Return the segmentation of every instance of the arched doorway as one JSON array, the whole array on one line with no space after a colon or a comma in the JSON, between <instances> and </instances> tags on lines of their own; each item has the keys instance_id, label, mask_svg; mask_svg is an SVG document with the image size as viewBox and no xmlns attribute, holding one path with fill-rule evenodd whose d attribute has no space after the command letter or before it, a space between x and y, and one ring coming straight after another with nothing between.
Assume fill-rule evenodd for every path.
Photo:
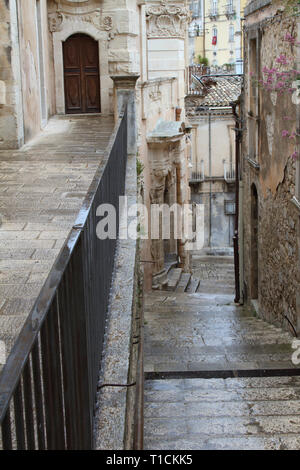
<instances>
[{"instance_id":1,"label":"arched doorway","mask_svg":"<svg viewBox=\"0 0 300 470\"><path fill-rule=\"evenodd\" d=\"M257 189L254 183L251 188L251 299L258 299L258 198Z\"/></svg>"},{"instance_id":2,"label":"arched doorway","mask_svg":"<svg viewBox=\"0 0 300 470\"><path fill-rule=\"evenodd\" d=\"M99 61L99 51L98 42L89 36L84 34L76 34L69 37L63 44L64 75L65 95L65 108L67 114L92 113L100 113L100 84Z\"/></svg>"}]
</instances>

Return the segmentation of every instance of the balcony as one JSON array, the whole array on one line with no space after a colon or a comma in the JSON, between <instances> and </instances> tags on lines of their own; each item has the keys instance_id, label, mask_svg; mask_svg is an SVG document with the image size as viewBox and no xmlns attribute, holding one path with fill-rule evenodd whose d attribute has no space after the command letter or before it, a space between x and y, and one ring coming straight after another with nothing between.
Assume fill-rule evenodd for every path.
<instances>
[{"instance_id":1,"label":"balcony","mask_svg":"<svg viewBox=\"0 0 300 470\"><path fill-rule=\"evenodd\" d=\"M227 183L231 184L235 182L236 174L235 168L235 164L233 163L228 163L224 162L224 178Z\"/></svg>"},{"instance_id":2,"label":"balcony","mask_svg":"<svg viewBox=\"0 0 300 470\"><path fill-rule=\"evenodd\" d=\"M216 20L219 16L219 12L218 8L211 8L209 11L209 18L212 20Z\"/></svg>"},{"instance_id":3,"label":"balcony","mask_svg":"<svg viewBox=\"0 0 300 470\"><path fill-rule=\"evenodd\" d=\"M190 183L199 183L204 181L205 180L204 169L204 161L201 161L200 164L198 162L194 162L193 167L191 173L190 179Z\"/></svg>"},{"instance_id":4,"label":"balcony","mask_svg":"<svg viewBox=\"0 0 300 470\"><path fill-rule=\"evenodd\" d=\"M232 19L234 18L236 14L236 10L235 7L231 4L227 4L225 8L225 14L227 18L228 19Z\"/></svg>"}]
</instances>

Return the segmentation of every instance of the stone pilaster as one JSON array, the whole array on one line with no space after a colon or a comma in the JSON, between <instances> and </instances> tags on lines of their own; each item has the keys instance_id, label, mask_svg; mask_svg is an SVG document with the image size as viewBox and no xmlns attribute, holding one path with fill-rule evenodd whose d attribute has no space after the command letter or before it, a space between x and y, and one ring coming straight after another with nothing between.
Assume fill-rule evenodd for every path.
<instances>
[{"instance_id":1,"label":"stone pilaster","mask_svg":"<svg viewBox=\"0 0 300 470\"><path fill-rule=\"evenodd\" d=\"M119 76L111 76L114 83L114 93L115 113L115 117L117 117L121 111L124 104L127 103L128 105L128 154L136 154L137 146L137 128L136 105L136 83L140 75L121 75Z\"/></svg>"}]
</instances>

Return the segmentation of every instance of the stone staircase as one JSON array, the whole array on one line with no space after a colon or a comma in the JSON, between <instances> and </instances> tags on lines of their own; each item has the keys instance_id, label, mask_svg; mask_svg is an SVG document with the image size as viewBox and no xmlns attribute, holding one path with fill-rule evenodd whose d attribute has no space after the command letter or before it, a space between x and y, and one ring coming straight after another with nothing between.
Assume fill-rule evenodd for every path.
<instances>
[{"instance_id":1,"label":"stone staircase","mask_svg":"<svg viewBox=\"0 0 300 470\"><path fill-rule=\"evenodd\" d=\"M145 296L145 336L144 357L145 379L145 449L152 450L189 449L194 450L215 449L300 449L300 378L295 365L291 362L293 337L288 333L256 317L251 309L234 305L234 282L233 259L227 256L210 256L194 254L192 263L193 275L184 273L178 268L170 269L168 290L152 292ZM196 278L197 292L189 293Z\"/></svg>"},{"instance_id":2,"label":"stone staircase","mask_svg":"<svg viewBox=\"0 0 300 470\"><path fill-rule=\"evenodd\" d=\"M177 262L170 259L166 262L166 269L168 273L167 278L168 282L162 289L163 291L183 293L185 292L190 294L203 292L210 293L216 292L216 288L221 289L223 294L233 294L234 290L233 257L220 255L210 256L203 254L199 255L194 255L193 258L192 268L193 274L183 272L182 268L177 268Z\"/></svg>"},{"instance_id":3,"label":"stone staircase","mask_svg":"<svg viewBox=\"0 0 300 470\"><path fill-rule=\"evenodd\" d=\"M200 280L193 277L191 273L184 273L182 268L172 267L168 273L168 280L167 285L163 287L163 291L184 293L185 292L192 293L196 293L198 289L200 284Z\"/></svg>"}]
</instances>

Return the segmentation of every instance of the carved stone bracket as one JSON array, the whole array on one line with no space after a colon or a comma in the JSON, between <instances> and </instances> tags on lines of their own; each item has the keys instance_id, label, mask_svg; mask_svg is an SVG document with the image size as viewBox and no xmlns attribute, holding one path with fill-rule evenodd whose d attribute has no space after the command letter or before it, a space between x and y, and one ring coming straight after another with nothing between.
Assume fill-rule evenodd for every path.
<instances>
[{"instance_id":1,"label":"carved stone bracket","mask_svg":"<svg viewBox=\"0 0 300 470\"><path fill-rule=\"evenodd\" d=\"M146 18L148 22L148 38L184 38L185 36L186 26L190 19L190 12L188 8L183 6L178 6L173 4L169 4L162 2L158 5L152 5L147 7L146 12Z\"/></svg>"},{"instance_id":2,"label":"carved stone bracket","mask_svg":"<svg viewBox=\"0 0 300 470\"><path fill-rule=\"evenodd\" d=\"M49 30L52 32L57 32L62 30L65 24L65 23L78 21L90 23L95 27L100 30L108 32L112 30L113 26L113 20L111 16L105 16L103 17L100 9L95 9L95 10L85 13L68 12L63 10L58 11L49 13L48 17L49 25Z\"/></svg>"}]
</instances>

